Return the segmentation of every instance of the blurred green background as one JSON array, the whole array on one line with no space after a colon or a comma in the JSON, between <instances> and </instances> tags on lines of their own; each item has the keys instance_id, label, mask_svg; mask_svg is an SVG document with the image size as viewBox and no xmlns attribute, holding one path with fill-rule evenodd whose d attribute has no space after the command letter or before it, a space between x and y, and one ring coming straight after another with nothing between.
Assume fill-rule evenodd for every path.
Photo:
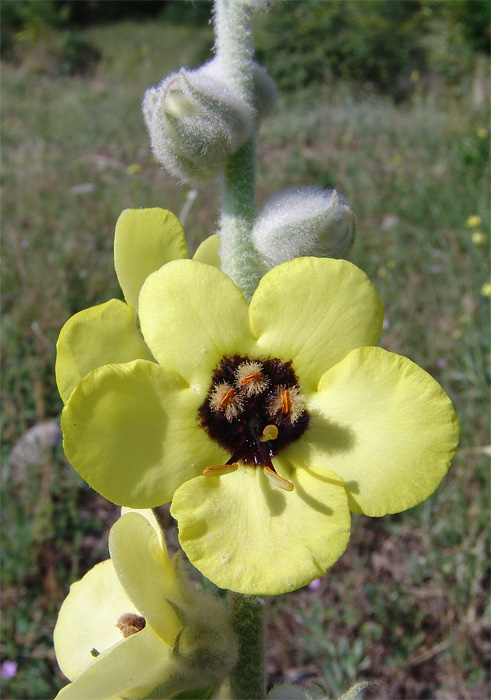
<instances>
[{"instance_id":1,"label":"blurred green background","mask_svg":"<svg viewBox=\"0 0 491 700\"><path fill-rule=\"evenodd\" d=\"M377 519L355 516L349 552L315 586L268 601L268 671L271 682L294 680L306 685L316 678L335 696L358 678L378 683L365 696L390 700L418 698L489 700L490 611L489 606L489 309L491 290L489 271L489 1L369 0L281 2L256 20L257 55L276 80L281 91L275 111L263 124L258 152L258 205L275 191L294 185L336 186L351 202L358 217L358 237L350 258L371 276L386 305L383 347L410 357L437 378L453 398L462 423L462 447L438 493L421 506L401 515ZM2 0L2 161L3 199L2 252L2 577L1 662L3 698L22 699L52 698L65 682L56 667L51 638L57 611L71 583L107 554L107 532L119 511L90 490L64 461L56 427L61 407L54 380L55 341L62 325L73 313L121 294L113 269L112 250L115 221L123 208L161 206L183 215L191 251L217 227L219 184L211 183L190 199L190 187L178 185L153 161L140 107L144 91L181 65L195 67L208 58L213 41L209 2L118 2L114 0ZM165 509L161 510L171 546L176 546L175 529Z\"/></svg>"}]
</instances>

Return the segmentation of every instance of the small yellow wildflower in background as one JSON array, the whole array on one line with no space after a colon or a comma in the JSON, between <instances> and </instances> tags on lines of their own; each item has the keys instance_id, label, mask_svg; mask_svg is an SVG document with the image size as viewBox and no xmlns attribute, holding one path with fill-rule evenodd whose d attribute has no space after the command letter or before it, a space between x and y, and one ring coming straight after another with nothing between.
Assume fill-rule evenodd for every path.
<instances>
[{"instance_id":1,"label":"small yellow wildflower in background","mask_svg":"<svg viewBox=\"0 0 491 700\"><path fill-rule=\"evenodd\" d=\"M481 295L485 297L491 297L491 282L487 282L485 283L484 283L481 289Z\"/></svg>"},{"instance_id":2,"label":"small yellow wildflower in background","mask_svg":"<svg viewBox=\"0 0 491 700\"><path fill-rule=\"evenodd\" d=\"M472 242L475 246L479 247L484 245L486 241L486 237L484 233L482 231L478 230L473 232L471 238Z\"/></svg>"},{"instance_id":3,"label":"small yellow wildflower in background","mask_svg":"<svg viewBox=\"0 0 491 700\"><path fill-rule=\"evenodd\" d=\"M128 165L126 169L126 172L131 175L140 173L141 171L141 165L136 163L131 163L133 164Z\"/></svg>"},{"instance_id":4,"label":"small yellow wildflower in background","mask_svg":"<svg viewBox=\"0 0 491 700\"><path fill-rule=\"evenodd\" d=\"M486 129L487 128L481 127L476 130L476 134L479 138L484 139L488 136L488 130Z\"/></svg>"},{"instance_id":5,"label":"small yellow wildflower in background","mask_svg":"<svg viewBox=\"0 0 491 700\"><path fill-rule=\"evenodd\" d=\"M466 227L470 228L474 228L480 226L482 221L480 216L478 215L470 215L467 219L465 223Z\"/></svg>"}]
</instances>

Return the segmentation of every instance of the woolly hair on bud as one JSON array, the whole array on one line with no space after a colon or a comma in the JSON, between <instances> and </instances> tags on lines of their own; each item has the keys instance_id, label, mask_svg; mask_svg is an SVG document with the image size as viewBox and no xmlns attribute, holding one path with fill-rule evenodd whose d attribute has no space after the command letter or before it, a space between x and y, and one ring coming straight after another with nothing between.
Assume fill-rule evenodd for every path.
<instances>
[{"instance_id":1,"label":"woolly hair on bud","mask_svg":"<svg viewBox=\"0 0 491 700\"><path fill-rule=\"evenodd\" d=\"M255 115L260 120L272 112L276 100L277 92L276 84L267 71L265 67L254 61L252 65L253 91L252 98ZM220 80L224 73L223 65L220 56L215 56L212 60L207 63L199 70L218 81ZM229 90L233 90L233 85L228 85Z\"/></svg>"},{"instance_id":2,"label":"woolly hair on bud","mask_svg":"<svg viewBox=\"0 0 491 700\"><path fill-rule=\"evenodd\" d=\"M182 181L192 183L206 182L214 178L224 166L227 160L248 138L253 128L255 110L214 76L206 65L192 72L182 69L164 79L157 88L146 90L142 107L155 158L168 170Z\"/></svg>"},{"instance_id":3,"label":"woolly hair on bud","mask_svg":"<svg viewBox=\"0 0 491 700\"><path fill-rule=\"evenodd\" d=\"M335 190L324 190L318 187L311 186L302 188L292 188L273 195L266 203L256 220L252 234L253 243L267 267L273 267L296 257L307 256L341 258L347 255L353 244L355 233L355 218L351 208L346 199Z\"/></svg>"}]
</instances>

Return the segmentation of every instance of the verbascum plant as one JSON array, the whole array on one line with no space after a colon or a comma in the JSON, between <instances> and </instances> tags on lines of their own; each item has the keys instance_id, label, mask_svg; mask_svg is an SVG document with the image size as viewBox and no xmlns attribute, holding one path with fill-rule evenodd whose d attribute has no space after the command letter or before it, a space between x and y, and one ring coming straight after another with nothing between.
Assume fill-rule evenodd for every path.
<instances>
[{"instance_id":1,"label":"verbascum plant","mask_svg":"<svg viewBox=\"0 0 491 700\"><path fill-rule=\"evenodd\" d=\"M457 449L460 427L450 398L433 378L407 358L377 347L385 320L381 298L364 272L346 260L355 236L355 215L343 195L315 187L292 188L271 197L258 215L255 200L255 143L259 120L272 109L276 89L265 71L253 61L252 10L269 5L263 0L216 0L214 17L216 40L214 59L195 71L179 70L146 93L143 108L155 157L182 182L199 183L220 176L222 188L218 235L207 238L190 261L181 224L163 209L126 210L117 222L114 265L126 301L113 300L73 316L59 334L56 376L63 402L62 425L65 452L71 464L92 487L115 504L145 510L168 502L179 529L179 541L190 562L215 585L229 591L228 604L197 591L182 573L178 557L169 562L162 536L151 511L124 514L110 531L110 559L91 570L71 591L62 608L55 632L56 657L71 683L59 693L60 700L149 700L217 697L238 700L263 700L266 696L263 604L259 596L291 592L320 577L341 557L349 543L352 513L377 517L410 509L427 499L439 486ZM288 684L272 691L270 698L309 698L303 690ZM359 683L342 696L352 700L368 683Z\"/></svg>"}]
</instances>

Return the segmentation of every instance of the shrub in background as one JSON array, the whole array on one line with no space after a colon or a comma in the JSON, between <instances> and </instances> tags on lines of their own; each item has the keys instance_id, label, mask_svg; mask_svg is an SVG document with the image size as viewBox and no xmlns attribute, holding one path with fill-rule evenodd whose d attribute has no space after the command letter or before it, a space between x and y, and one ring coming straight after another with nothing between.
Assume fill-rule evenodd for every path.
<instances>
[{"instance_id":1,"label":"shrub in background","mask_svg":"<svg viewBox=\"0 0 491 700\"><path fill-rule=\"evenodd\" d=\"M6 0L2 4L2 57L11 60L26 64L37 72L55 74L86 74L102 56L100 50L90 42L78 31L67 29L71 20L70 6L61 2L53 2L49 0Z\"/></svg>"},{"instance_id":2,"label":"shrub in background","mask_svg":"<svg viewBox=\"0 0 491 700\"><path fill-rule=\"evenodd\" d=\"M488 0L446 0L436 3L431 0L344 0L297 2L293 0L283 0L270 15L265 17L257 33L257 59L266 65L282 91L294 90L305 85L324 83L337 78L360 84L398 99L403 99L411 94L415 82L411 76L431 68L451 81L469 70L476 52L489 51L489 19L490 9Z\"/></svg>"},{"instance_id":3,"label":"shrub in background","mask_svg":"<svg viewBox=\"0 0 491 700\"><path fill-rule=\"evenodd\" d=\"M257 50L258 60L267 64L272 75L282 90L295 90L298 86L325 82L331 78L342 78L370 84L375 88L384 92L396 92L401 89L401 77L409 75L416 68L420 69L424 59L424 53L417 40L422 31L425 19L420 12L420 2L416 0L352 1L336 0L326 3L321 0L303 3L288 0L279 5L266 21L258 35ZM274 21L275 31L268 24Z\"/></svg>"}]
</instances>

